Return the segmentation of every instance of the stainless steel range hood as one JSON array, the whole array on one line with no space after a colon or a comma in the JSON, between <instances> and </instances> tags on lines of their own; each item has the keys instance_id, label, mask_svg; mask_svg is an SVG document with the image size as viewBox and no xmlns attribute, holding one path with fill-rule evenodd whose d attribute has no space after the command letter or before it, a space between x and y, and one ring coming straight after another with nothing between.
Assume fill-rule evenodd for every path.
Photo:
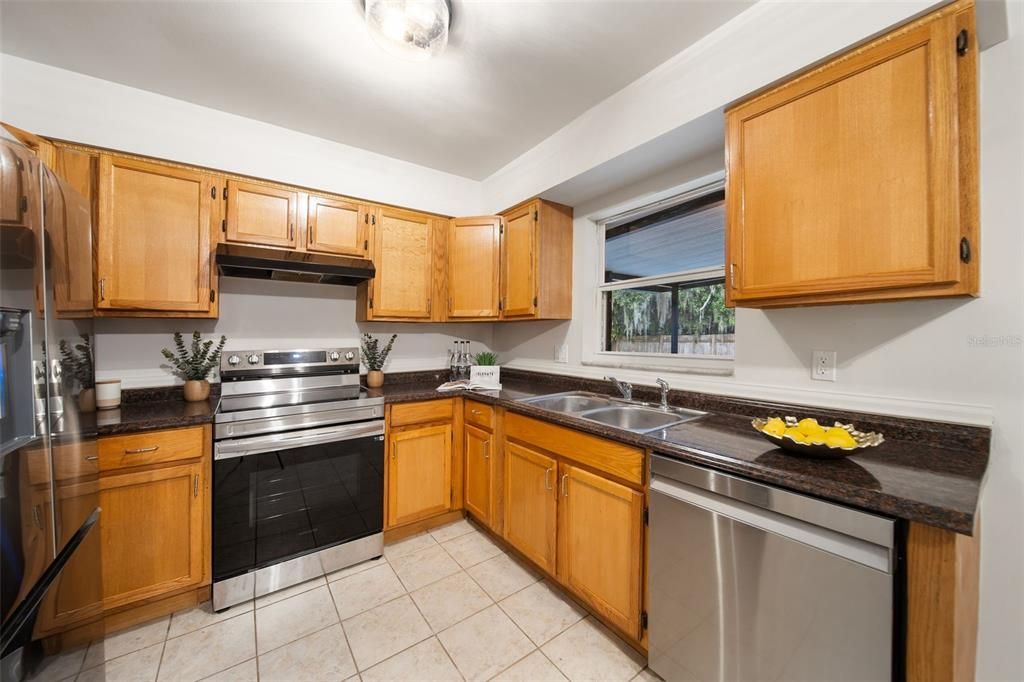
<instances>
[{"instance_id":1,"label":"stainless steel range hood","mask_svg":"<svg viewBox=\"0 0 1024 682\"><path fill-rule=\"evenodd\" d=\"M219 272L226 276L287 281L295 281L352 286L375 276L374 264L368 259L290 251L265 247L220 243L217 248L216 262Z\"/></svg>"}]
</instances>

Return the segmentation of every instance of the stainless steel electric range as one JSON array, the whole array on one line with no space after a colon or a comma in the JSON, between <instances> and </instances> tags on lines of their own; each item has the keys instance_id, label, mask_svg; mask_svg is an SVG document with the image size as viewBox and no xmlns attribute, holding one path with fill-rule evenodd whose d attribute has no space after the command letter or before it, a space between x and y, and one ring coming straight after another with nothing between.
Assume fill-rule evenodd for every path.
<instances>
[{"instance_id":1,"label":"stainless steel electric range","mask_svg":"<svg viewBox=\"0 0 1024 682\"><path fill-rule=\"evenodd\" d=\"M215 418L213 480L213 606L215 611L381 555L383 546L384 398L370 398L360 385L358 350L352 347L309 350L255 350L224 352L221 362L222 396Z\"/></svg>"}]
</instances>

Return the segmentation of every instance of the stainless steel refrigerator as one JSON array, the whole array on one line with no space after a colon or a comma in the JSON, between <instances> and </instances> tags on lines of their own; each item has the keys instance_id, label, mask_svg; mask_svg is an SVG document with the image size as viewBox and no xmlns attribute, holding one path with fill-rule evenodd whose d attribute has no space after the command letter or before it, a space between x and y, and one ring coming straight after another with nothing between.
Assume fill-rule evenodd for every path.
<instances>
[{"instance_id":1,"label":"stainless steel refrigerator","mask_svg":"<svg viewBox=\"0 0 1024 682\"><path fill-rule=\"evenodd\" d=\"M46 639L66 629L102 618L102 578L100 569L99 494L92 345L93 325L91 306L70 295L93 280L89 258L81 255L92 248L90 203L62 181L30 150L0 127L0 550L0 607L3 616L0 631L0 676L5 680L23 680L43 656Z\"/></svg>"}]
</instances>

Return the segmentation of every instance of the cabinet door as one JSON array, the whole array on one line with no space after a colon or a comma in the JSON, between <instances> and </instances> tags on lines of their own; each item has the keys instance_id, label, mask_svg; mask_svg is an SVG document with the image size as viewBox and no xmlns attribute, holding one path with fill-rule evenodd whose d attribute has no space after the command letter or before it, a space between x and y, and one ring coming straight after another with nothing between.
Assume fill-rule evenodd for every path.
<instances>
[{"instance_id":1,"label":"cabinet door","mask_svg":"<svg viewBox=\"0 0 1024 682\"><path fill-rule=\"evenodd\" d=\"M451 486L452 426L448 424L411 429L393 433L389 436L388 443L389 454L387 519L389 527L401 525L448 511L451 505Z\"/></svg>"},{"instance_id":2,"label":"cabinet door","mask_svg":"<svg viewBox=\"0 0 1024 682\"><path fill-rule=\"evenodd\" d=\"M195 170L103 154L100 158L99 205L97 231L97 308L104 310L208 311L210 307L210 239L212 224L214 183L211 175Z\"/></svg>"},{"instance_id":3,"label":"cabinet door","mask_svg":"<svg viewBox=\"0 0 1024 682\"><path fill-rule=\"evenodd\" d=\"M25 214L28 210L26 184L27 178L24 172L24 162L17 151L22 148L13 143L0 144L0 227L24 227L27 222ZM22 149L22 153L29 153Z\"/></svg>"},{"instance_id":4,"label":"cabinet door","mask_svg":"<svg viewBox=\"0 0 1024 682\"><path fill-rule=\"evenodd\" d=\"M206 473L201 462L102 477L100 496L104 607L108 609L171 591L201 584L205 559L203 499Z\"/></svg>"},{"instance_id":5,"label":"cabinet door","mask_svg":"<svg viewBox=\"0 0 1024 682\"><path fill-rule=\"evenodd\" d=\"M310 195L308 200L307 229L308 250L312 251L365 257L367 252L366 234L367 230L366 219L368 214L359 204L348 201Z\"/></svg>"},{"instance_id":6,"label":"cabinet door","mask_svg":"<svg viewBox=\"0 0 1024 682\"><path fill-rule=\"evenodd\" d=\"M640 628L642 585L641 571L643 551L643 493L578 468L562 464L559 481L559 536L558 574L562 582L586 597L588 603L625 632L637 638L642 636Z\"/></svg>"},{"instance_id":7,"label":"cabinet door","mask_svg":"<svg viewBox=\"0 0 1024 682\"><path fill-rule=\"evenodd\" d=\"M496 319L499 315L499 299L501 218L497 216L485 216L474 218L460 218L449 221L447 250L448 290L448 318Z\"/></svg>"},{"instance_id":8,"label":"cabinet door","mask_svg":"<svg viewBox=\"0 0 1024 682\"><path fill-rule=\"evenodd\" d=\"M505 228L502 243L502 277L503 317L529 317L535 315L537 308L537 243L538 207L535 201L505 214Z\"/></svg>"},{"instance_id":9,"label":"cabinet door","mask_svg":"<svg viewBox=\"0 0 1024 682\"><path fill-rule=\"evenodd\" d=\"M375 240L373 257L376 273L370 285L370 312L372 318L392 318L429 319L431 315L433 266L434 220L431 216L382 207L372 218Z\"/></svg>"},{"instance_id":10,"label":"cabinet door","mask_svg":"<svg viewBox=\"0 0 1024 682\"><path fill-rule=\"evenodd\" d=\"M928 288L959 279L960 232L958 198L957 54L954 16L948 14L890 35L726 112L729 170L727 234L730 271L729 297L735 301L865 292L912 287Z\"/></svg>"},{"instance_id":11,"label":"cabinet door","mask_svg":"<svg viewBox=\"0 0 1024 682\"><path fill-rule=\"evenodd\" d=\"M92 225L97 181L98 159L96 154L64 147L57 147L54 152L55 162L52 170L64 183L52 183L47 194L48 230L52 244L50 268L54 278L54 295L56 312L62 317L84 317L92 315L94 294ZM66 189L74 189L78 196Z\"/></svg>"},{"instance_id":12,"label":"cabinet door","mask_svg":"<svg viewBox=\"0 0 1024 682\"><path fill-rule=\"evenodd\" d=\"M492 434L474 426L464 425L465 476L465 495L464 502L466 509L486 525L491 525L492 493L493 478L492 471Z\"/></svg>"},{"instance_id":13,"label":"cabinet door","mask_svg":"<svg viewBox=\"0 0 1024 682\"><path fill-rule=\"evenodd\" d=\"M289 189L234 180L228 180L227 188L226 240L231 241L285 247L295 247L295 228L298 193Z\"/></svg>"},{"instance_id":14,"label":"cabinet door","mask_svg":"<svg viewBox=\"0 0 1024 682\"><path fill-rule=\"evenodd\" d=\"M52 632L100 614L103 605L102 584L95 571L101 565L101 527L94 527L72 556L55 582L48 591L40 610L38 628L41 632ZM61 483L57 485L58 546L63 546L79 528L99 504L99 480L88 480L77 483Z\"/></svg>"},{"instance_id":15,"label":"cabinet door","mask_svg":"<svg viewBox=\"0 0 1024 682\"><path fill-rule=\"evenodd\" d=\"M504 530L505 538L522 553L551 574L556 571L556 494L557 464L555 459L518 444L508 442L505 451L505 505Z\"/></svg>"}]
</instances>

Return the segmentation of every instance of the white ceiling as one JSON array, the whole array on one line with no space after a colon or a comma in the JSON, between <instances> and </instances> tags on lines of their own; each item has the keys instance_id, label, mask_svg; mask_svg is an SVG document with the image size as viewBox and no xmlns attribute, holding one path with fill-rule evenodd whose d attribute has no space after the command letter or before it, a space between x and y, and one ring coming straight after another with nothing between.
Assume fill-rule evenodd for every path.
<instances>
[{"instance_id":1,"label":"white ceiling","mask_svg":"<svg viewBox=\"0 0 1024 682\"><path fill-rule=\"evenodd\" d=\"M365 28L358 0L326 2L252 2L108 0L0 2L0 51L289 128L470 178L483 179L602 100L753 4L748 0L454 0L454 20L450 45L441 57L421 64L397 60L372 43Z\"/></svg>"}]
</instances>

